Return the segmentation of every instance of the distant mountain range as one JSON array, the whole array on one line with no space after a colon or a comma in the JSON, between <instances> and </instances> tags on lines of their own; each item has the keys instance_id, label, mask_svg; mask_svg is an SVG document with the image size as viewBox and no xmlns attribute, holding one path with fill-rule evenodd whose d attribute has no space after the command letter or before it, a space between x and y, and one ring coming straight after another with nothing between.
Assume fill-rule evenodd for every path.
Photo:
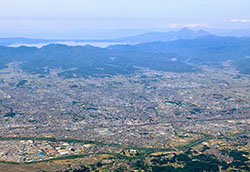
<instances>
[{"instance_id":1,"label":"distant mountain range","mask_svg":"<svg viewBox=\"0 0 250 172\"><path fill-rule=\"evenodd\" d=\"M117 42L141 42L139 43L148 42L154 42L161 41L165 42L166 41L170 41L182 39L194 39L199 37L211 35L210 33L203 30L195 31L185 28L182 29L176 32L175 31L165 32L150 32L143 34L135 36L124 38L116 39Z\"/></svg>"},{"instance_id":2,"label":"distant mountain range","mask_svg":"<svg viewBox=\"0 0 250 172\"><path fill-rule=\"evenodd\" d=\"M164 32L150 32L139 35L123 38L114 39L98 40L77 40L65 39L61 40L55 39L40 39L20 38L0 38L0 45L9 46L9 45L18 44L34 44L49 43L66 42L70 41L75 42L108 42L133 43L142 43L160 41L170 41L182 39L194 39L199 37L211 35L210 33L202 30L196 31L191 30L186 28L184 28L180 30L175 32L176 31Z\"/></svg>"},{"instance_id":3,"label":"distant mountain range","mask_svg":"<svg viewBox=\"0 0 250 172\"><path fill-rule=\"evenodd\" d=\"M60 40L46 39L34 39L28 38L17 37L13 38L0 38L0 45L5 46L13 45L14 44L33 44L46 43L50 43L57 42Z\"/></svg>"},{"instance_id":4,"label":"distant mountain range","mask_svg":"<svg viewBox=\"0 0 250 172\"><path fill-rule=\"evenodd\" d=\"M221 63L225 61L230 61L233 66L242 73L246 74L250 74L250 38L224 37L213 36L211 35L187 40L182 39L173 41L144 43L135 45L121 45L111 46L107 48L101 48L90 46L70 46L55 44L48 45L41 48L29 47L20 47L16 48L0 46L0 68L4 68L7 63L17 61L22 62L21 67L26 72L38 74L44 74L48 73L50 69L59 68L67 70L59 74L64 77L87 76L104 76L118 74L128 74L138 70L138 67L144 67L155 70L174 72L190 72L199 71L199 65L202 64L223 67Z\"/></svg>"}]
</instances>

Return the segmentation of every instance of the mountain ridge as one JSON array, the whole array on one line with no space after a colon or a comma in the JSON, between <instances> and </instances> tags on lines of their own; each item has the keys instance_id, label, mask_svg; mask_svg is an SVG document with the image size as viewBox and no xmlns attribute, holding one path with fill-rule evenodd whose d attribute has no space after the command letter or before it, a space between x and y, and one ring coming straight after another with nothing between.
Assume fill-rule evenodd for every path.
<instances>
[{"instance_id":1,"label":"mountain ridge","mask_svg":"<svg viewBox=\"0 0 250 172\"><path fill-rule=\"evenodd\" d=\"M134 45L122 45L110 46L107 48L102 48L91 46L71 46L56 44L52 44L39 48L21 46L17 48L0 46L0 67L4 68L6 64L15 61L22 62L21 67L24 71L37 74L48 73L49 69L60 68L64 70L67 70L71 68L75 68L78 70L63 73L62 76L72 77L75 73L79 76L101 75L128 74L138 70L135 66L148 68L154 70L172 72L193 72L199 70L199 65L212 65L214 64L218 66L223 62L228 61L232 61L232 65L240 72L246 74L250 74L250 58L245 58L250 56L250 38L225 37L211 36L205 36L194 39L186 40L179 40L164 42L159 42L145 43Z\"/></svg>"},{"instance_id":2,"label":"mountain ridge","mask_svg":"<svg viewBox=\"0 0 250 172\"><path fill-rule=\"evenodd\" d=\"M187 28L182 28L182 29L178 31L160 32L149 32L139 35L128 37L124 38L116 39L117 41L126 42L152 42L161 41L165 42L166 41L170 41L182 39L193 39L204 36L213 35L208 32L203 30L194 31Z\"/></svg>"},{"instance_id":3,"label":"mountain ridge","mask_svg":"<svg viewBox=\"0 0 250 172\"><path fill-rule=\"evenodd\" d=\"M32 44L47 43L66 42L70 41L75 42L108 42L113 43L111 42L131 43L135 42L138 43L152 42L159 41L169 41L181 39L194 39L203 36L212 35L208 32L203 30L195 31L191 30L187 28L182 29L178 31L160 32L148 32L141 34L133 36L114 39L93 40L85 39L87 40L81 39L77 40L71 39L45 39L37 38L39 39L31 38L20 37L6 38L0 38L0 45L8 46L18 44Z\"/></svg>"}]
</instances>

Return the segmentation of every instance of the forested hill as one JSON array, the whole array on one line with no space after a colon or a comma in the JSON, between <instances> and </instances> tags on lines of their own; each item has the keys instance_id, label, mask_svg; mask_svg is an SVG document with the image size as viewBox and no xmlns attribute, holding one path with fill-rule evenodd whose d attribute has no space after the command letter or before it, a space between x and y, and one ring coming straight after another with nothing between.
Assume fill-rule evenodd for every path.
<instances>
[{"instance_id":1,"label":"forested hill","mask_svg":"<svg viewBox=\"0 0 250 172\"><path fill-rule=\"evenodd\" d=\"M250 39L244 38L207 36L191 40L180 40L165 42L157 42L134 45L123 45L111 46L107 48L101 48L90 46L75 46L75 47L63 45L53 44L40 48L36 48L20 47L16 48L4 47L5 46L0 47L0 67L3 68L7 63L15 61L22 62L21 66L23 70L32 73L46 73L52 68L73 69L60 74L68 77L75 76L85 76L92 75L99 76L117 74L127 74L139 69L136 67L145 67L156 70L175 72L190 72L197 71L197 66L200 64L220 64L221 62L230 60L237 69L243 73L250 74Z\"/></svg>"},{"instance_id":2,"label":"forested hill","mask_svg":"<svg viewBox=\"0 0 250 172\"><path fill-rule=\"evenodd\" d=\"M180 62L188 62L194 64L213 64L217 65L224 61L232 61L232 65L236 67L240 71L246 74L250 74L250 38L227 37L209 36L206 36L191 40L180 40L164 42L159 42L145 43L131 46L129 45L120 45L110 46L109 49L119 52L120 51L141 51L151 53L156 53L173 54L176 56L176 60Z\"/></svg>"}]
</instances>

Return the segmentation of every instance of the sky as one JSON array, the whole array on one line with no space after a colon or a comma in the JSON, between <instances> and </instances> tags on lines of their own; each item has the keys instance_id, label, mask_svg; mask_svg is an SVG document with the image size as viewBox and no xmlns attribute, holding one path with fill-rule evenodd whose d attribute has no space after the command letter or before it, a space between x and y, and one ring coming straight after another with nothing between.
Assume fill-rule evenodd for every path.
<instances>
[{"instance_id":1,"label":"sky","mask_svg":"<svg viewBox=\"0 0 250 172\"><path fill-rule=\"evenodd\" d=\"M250 0L0 0L0 37L12 37L57 38L77 38L81 39L102 38L116 36L125 36L131 34L135 34L148 31L162 31L187 27L195 29L202 28L209 30L228 29L228 30L237 29L250 29Z\"/></svg>"}]
</instances>

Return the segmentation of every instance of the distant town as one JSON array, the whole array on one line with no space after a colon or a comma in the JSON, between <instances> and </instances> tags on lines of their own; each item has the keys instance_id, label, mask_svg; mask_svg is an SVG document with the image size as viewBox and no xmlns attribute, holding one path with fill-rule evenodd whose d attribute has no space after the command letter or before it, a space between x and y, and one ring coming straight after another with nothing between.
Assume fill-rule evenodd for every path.
<instances>
[{"instance_id":1,"label":"distant town","mask_svg":"<svg viewBox=\"0 0 250 172\"><path fill-rule=\"evenodd\" d=\"M132 160L142 156L148 164L160 163L159 157L166 157L170 159L188 150L196 151L195 155L203 154L215 156L219 160L229 164L235 160L231 154L223 153L223 151L241 150L243 156L249 160L250 115L250 84L250 79L248 75L241 74L226 64L224 69L201 66L204 72L182 73L163 72L142 68L136 73L124 75L113 75L105 77L68 78L57 76L63 70L59 69L51 70L49 74L39 74L33 75L22 71L17 63L10 63L7 68L0 70L0 124L0 163L20 163L25 166L29 163L43 163L53 161L60 161L61 165L57 166L53 165L42 166L49 171L54 168L63 170L81 168L81 164L90 165L86 168L93 168L91 164L99 163L103 165L94 168L111 168L116 162L123 168L130 170L134 169L124 162L127 158ZM179 163L174 161L172 164L175 168L183 166ZM70 167L65 165L67 158ZM79 161L69 162L70 159ZM90 161L90 157L96 157ZM232 169L231 165L228 169Z\"/></svg>"}]
</instances>

